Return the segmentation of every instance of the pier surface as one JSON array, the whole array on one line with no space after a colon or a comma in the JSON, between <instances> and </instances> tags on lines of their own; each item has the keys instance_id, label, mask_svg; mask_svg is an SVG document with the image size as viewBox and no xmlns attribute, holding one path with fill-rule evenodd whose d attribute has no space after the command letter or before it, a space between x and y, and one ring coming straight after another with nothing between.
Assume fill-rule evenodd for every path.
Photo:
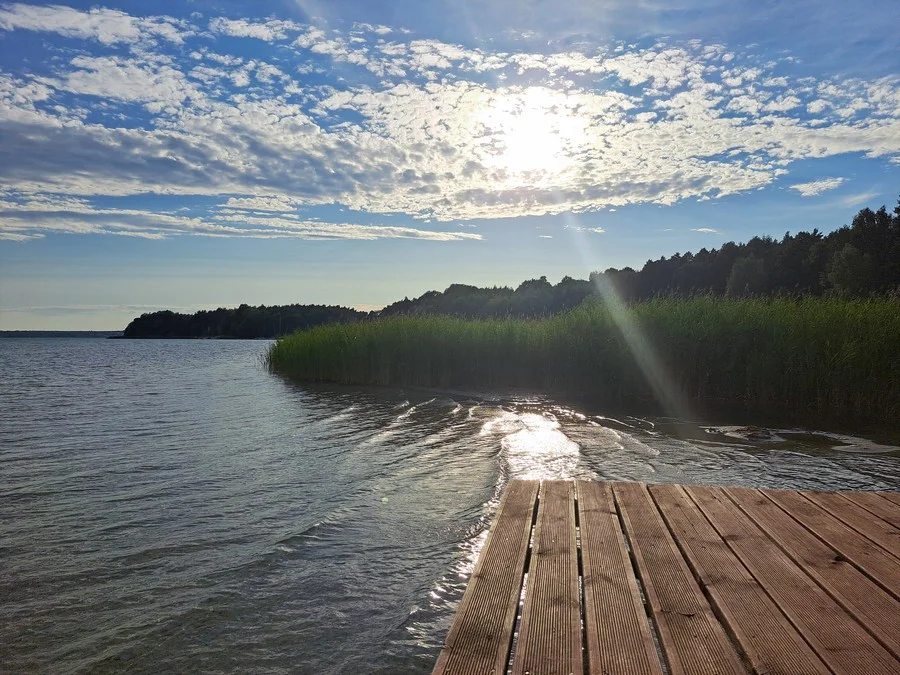
<instances>
[{"instance_id":1,"label":"pier surface","mask_svg":"<svg viewBox=\"0 0 900 675\"><path fill-rule=\"evenodd\" d=\"M434 674L557 675L601 674L824 673L900 674L900 494L867 492L808 492L626 483L512 480L509 484L434 670Z\"/></svg>"}]
</instances>

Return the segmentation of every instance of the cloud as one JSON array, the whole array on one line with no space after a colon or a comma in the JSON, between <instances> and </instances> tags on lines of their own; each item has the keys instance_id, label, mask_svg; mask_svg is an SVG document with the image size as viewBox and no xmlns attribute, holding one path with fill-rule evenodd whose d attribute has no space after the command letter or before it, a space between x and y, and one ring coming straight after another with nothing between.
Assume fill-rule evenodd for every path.
<instances>
[{"instance_id":1,"label":"cloud","mask_svg":"<svg viewBox=\"0 0 900 675\"><path fill-rule=\"evenodd\" d=\"M190 233L217 236L387 237L460 238L456 232L382 225L388 213L443 223L609 210L631 204L673 204L686 199L714 199L761 189L783 180L797 163L853 153L885 161L900 161L900 78L860 79L801 75L788 59L765 59L715 43L662 41L649 46L580 43L529 50L527 40L518 51L460 45L361 23L349 30L316 27L278 19L256 20L214 17L203 34L169 17L136 17L114 10L80 11L64 7L15 4L0 9L0 29L48 32L84 41L39 72L0 73L0 184L15 192L18 204L37 204L41 198L89 199L90 212L50 216L42 230L18 208L4 217L18 219L10 237L62 228L153 237ZM205 198L222 208L178 221L96 208L97 198L138 195ZM343 206L370 223L333 223L331 230L302 217L314 206ZM790 186L807 197L834 186L824 179ZM253 55L229 53L235 38L254 40Z\"/></svg>"},{"instance_id":2,"label":"cloud","mask_svg":"<svg viewBox=\"0 0 900 675\"><path fill-rule=\"evenodd\" d=\"M708 234L720 234L720 231L716 229L707 227L702 227L698 228L692 228L691 231Z\"/></svg>"},{"instance_id":3,"label":"cloud","mask_svg":"<svg viewBox=\"0 0 900 675\"><path fill-rule=\"evenodd\" d=\"M0 238L19 241L43 236L48 233L83 234L107 234L159 240L185 234L212 237L331 239L375 240L400 238L439 241L481 240L482 235L456 231L438 231L399 226L325 222L288 215L251 214L229 207L230 200L216 213L206 216L185 216L158 211L135 209L97 208L88 200L44 195L34 198L7 195L0 202Z\"/></svg>"},{"instance_id":4,"label":"cloud","mask_svg":"<svg viewBox=\"0 0 900 675\"><path fill-rule=\"evenodd\" d=\"M22 242L43 238L45 236L39 233L35 234L26 234L18 232L7 232L0 229L0 240L5 240L9 241Z\"/></svg>"},{"instance_id":5,"label":"cloud","mask_svg":"<svg viewBox=\"0 0 900 675\"><path fill-rule=\"evenodd\" d=\"M846 207L852 207L867 203L882 193L875 191L868 191L870 192L859 193L845 196L840 199L841 204Z\"/></svg>"},{"instance_id":6,"label":"cloud","mask_svg":"<svg viewBox=\"0 0 900 675\"><path fill-rule=\"evenodd\" d=\"M95 8L85 12L60 5L39 6L21 3L0 6L0 29L9 31L20 30L55 33L68 38L94 40L105 45L120 43L135 43L150 38L159 37L178 44L182 43L188 33L183 22L165 16L145 18L137 18L115 9Z\"/></svg>"},{"instance_id":7,"label":"cloud","mask_svg":"<svg viewBox=\"0 0 900 675\"><path fill-rule=\"evenodd\" d=\"M482 240L482 235L478 234L454 231L439 231L425 230L401 226L381 225L367 225L347 223L332 223L320 221L306 220L299 217L277 217L269 215L259 216L224 212L214 217L219 221L233 223L239 226L252 225L263 229L249 230L258 236L263 235L277 237L291 236L306 239L345 239L368 240L404 238L437 241ZM246 230L235 229L235 234Z\"/></svg>"},{"instance_id":8,"label":"cloud","mask_svg":"<svg viewBox=\"0 0 900 675\"><path fill-rule=\"evenodd\" d=\"M187 80L184 73L167 64L149 63L131 58L78 56L71 61L72 71L62 80L45 79L44 83L69 92L120 101L150 102L158 104L154 112L158 112L169 106L179 106L186 98L193 97L198 100L204 97Z\"/></svg>"},{"instance_id":9,"label":"cloud","mask_svg":"<svg viewBox=\"0 0 900 675\"><path fill-rule=\"evenodd\" d=\"M792 189L796 190L804 197L816 196L822 193L837 188L847 180L842 177L826 178L804 183L796 184L789 186Z\"/></svg>"},{"instance_id":10,"label":"cloud","mask_svg":"<svg viewBox=\"0 0 900 675\"><path fill-rule=\"evenodd\" d=\"M224 207L229 209L255 211L289 212L294 210L303 203L302 201L281 195L263 195L265 196L241 197L234 197L230 198L225 202Z\"/></svg>"},{"instance_id":11,"label":"cloud","mask_svg":"<svg viewBox=\"0 0 900 675\"><path fill-rule=\"evenodd\" d=\"M584 227L570 224L566 224L563 229L570 230L578 232L591 232L597 234L605 234L606 230L603 228L598 226L594 227Z\"/></svg>"},{"instance_id":12,"label":"cloud","mask_svg":"<svg viewBox=\"0 0 900 675\"><path fill-rule=\"evenodd\" d=\"M212 32L235 37L243 37L256 39L268 42L274 42L287 39L289 32L297 32L303 27L291 21L271 19L263 22L255 22L242 19L234 20L218 17L210 21L209 28Z\"/></svg>"}]
</instances>

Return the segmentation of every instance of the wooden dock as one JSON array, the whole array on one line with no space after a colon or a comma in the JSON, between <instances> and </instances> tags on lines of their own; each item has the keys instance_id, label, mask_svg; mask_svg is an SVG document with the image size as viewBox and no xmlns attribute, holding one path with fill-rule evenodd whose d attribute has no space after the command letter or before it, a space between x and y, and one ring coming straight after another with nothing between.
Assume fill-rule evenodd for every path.
<instances>
[{"instance_id":1,"label":"wooden dock","mask_svg":"<svg viewBox=\"0 0 900 675\"><path fill-rule=\"evenodd\" d=\"M554 675L604 674L829 673L897 675L900 671L900 493L849 492L833 493L621 483L514 480L507 486L499 510L433 672L437 674Z\"/></svg>"}]
</instances>

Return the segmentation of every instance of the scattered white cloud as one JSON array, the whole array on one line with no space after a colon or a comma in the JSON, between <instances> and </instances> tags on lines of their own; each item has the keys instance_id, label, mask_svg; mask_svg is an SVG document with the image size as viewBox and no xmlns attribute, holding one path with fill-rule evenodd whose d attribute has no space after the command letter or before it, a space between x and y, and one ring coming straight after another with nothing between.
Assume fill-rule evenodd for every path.
<instances>
[{"instance_id":1,"label":"scattered white cloud","mask_svg":"<svg viewBox=\"0 0 900 675\"><path fill-rule=\"evenodd\" d=\"M289 212L293 211L301 205L303 201L280 195L261 195L263 196L243 197L234 197L230 198L225 202L224 207L229 209L255 211Z\"/></svg>"},{"instance_id":2,"label":"scattered white cloud","mask_svg":"<svg viewBox=\"0 0 900 675\"><path fill-rule=\"evenodd\" d=\"M700 233L711 234L720 234L720 231L716 229L707 227L701 227L699 228L692 228L691 232L692 231Z\"/></svg>"},{"instance_id":3,"label":"scattered white cloud","mask_svg":"<svg viewBox=\"0 0 900 675\"><path fill-rule=\"evenodd\" d=\"M0 7L0 29L9 31L18 30L55 33L70 38L93 40L105 45L120 43L135 43L149 38L158 37L180 44L189 33L184 22L165 16L145 18L134 17L122 11L98 7L84 12L61 5L42 6L23 3L14 3Z\"/></svg>"},{"instance_id":4,"label":"scattered white cloud","mask_svg":"<svg viewBox=\"0 0 900 675\"><path fill-rule=\"evenodd\" d=\"M592 227L586 227L570 224L566 224L563 229L570 230L577 232L591 232L597 234L605 234L606 230L603 228L598 226Z\"/></svg>"},{"instance_id":5,"label":"scattered white cloud","mask_svg":"<svg viewBox=\"0 0 900 675\"><path fill-rule=\"evenodd\" d=\"M481 240L482 235L456 231L437 231L398 226L327 222L264 212L248 212L233 207L235 200L228 200L217 213L203 217L178 215L157 211L134 209L96 208L89 200L44 195L34 198L6 195L0 202L0 238L22 241L49 233L84 234L109 234L159 240L186 234L213 237L329 239L367 240L401 238L440 241Z\"/></svg>"},{"instance_id":6,"label":"scattered white cloud","mask_svg":"<svg viewBox=\"0 0 900 675\"><path fill-rule=\"evenodd\" d=\"M45 236L39 233L33 234L28 234L17 232L11 232L0 230L0 240L23 242L42 238Z\"/></svg>"},{"instance_id":7,"label":"scattered white cloud","mask_svg":"<svg viewBox=\"0 0 900 675\"><path fill-rule=\"evenodd\" d=\"M790 188L799 192L804 197L809 197L816 196L824 192L837 188L847 180L842 177L837 177L833 178L826 178L804 183L795 184L790 186Z\"/></svg>"},{"instance_id":8,"label":"scattered white cloud","mask_svg":"<svg viewBox=\"0 0 900 675\"><path fill-rule=\"evenodd\" d=\"M638 203L672 204L685 199L707 200L763 188L784 179L795 162L853 153L900 162L900 77L875 79L792 77L789 60L763 62L749 53L736 54L719 44L662 42L643 48L623 44L587 45L561 50L507 52L416 37L387 26L356 24L348 31L283 21L212 18L204 31L172 17L135 17L117 10L16 4L0 6L0 30L49 32L86 43L70 45L45 71L13 75L0 71L0 183L18 196L0 214L3 236L23 238L50 231L107 231L131 236L162 237L187 233L222 236L478 238L453 231L313 221L302 216L313 205L334 205L376 220L395 213L462 228L473 220L607 210ZM94 198L154 194L210 198L219 207L196 217L94 208ZM838 187L844 179L828 178L789 186L807 197ZM228 53L233 38L258 41L252 55ZM44 209L45 226L32 216Z\"/></svg>"},{"instance_id":9,"label":"scattered white cloud","mask_svg":"<svg viewBox=\"0 0 900 675\"><path fill-rule=\"evenodd\" d=\"M209 22L209 27L211 31L229 36L252 38L269 42L274 42L287 39L289 33L301 31L302 26L291 21L271 19L267 21L260 22L249 21L242 19L234 20L218 17Z\"/></svg>"},{"instance_id":10,"label":"scattered white cloud","mask_svg":"<svg viewBox=\"0 0 900 675\"><path fill-rule=\"evenodd\" d=\"M44 79L44 83L60 90L118 101L135 101L157 104L153 111L158 112L169 106L179 106L188 96L200 100L204 97L187 80L183 72L169 65L149 62L131 58L78 56L71 60L72 69L63 80Z\"/></svg>"}]
</instances>

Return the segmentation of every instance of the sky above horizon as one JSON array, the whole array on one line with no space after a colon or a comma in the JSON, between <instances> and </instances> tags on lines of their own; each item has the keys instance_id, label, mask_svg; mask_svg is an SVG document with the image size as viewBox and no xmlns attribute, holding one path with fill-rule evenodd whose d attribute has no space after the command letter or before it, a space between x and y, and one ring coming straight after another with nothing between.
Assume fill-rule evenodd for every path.
<instances>
[{"instance_id":1,"label":"sky above horizon","mask_svg":"<svg viewBox=\"0 0 900 675\"><path fill-rule=\"evenodd\" d=\"M794 0L570 0L418 0L194 0L177 3L0 3L0 329L121 329L137 314L164 308L182 311L247 304L325 303L371 309L453 283L511 286L545 274L551 281L613 267L640 267L647 259L816 227L827 232L848 223L861 207L895 206L900 188L900 9L897 0Z\"/></svg>"}]
</instances>

